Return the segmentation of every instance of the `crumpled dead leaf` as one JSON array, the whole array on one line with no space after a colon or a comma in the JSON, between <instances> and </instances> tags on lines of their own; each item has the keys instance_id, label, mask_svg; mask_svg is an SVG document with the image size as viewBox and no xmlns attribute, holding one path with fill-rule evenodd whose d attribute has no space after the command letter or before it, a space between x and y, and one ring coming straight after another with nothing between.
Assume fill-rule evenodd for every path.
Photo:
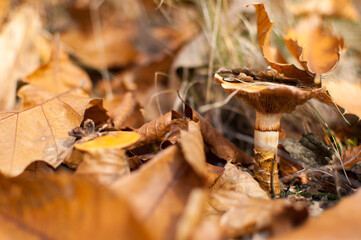
<instances>
[{"instance_id":1,"label":"crumpled dead leaf","mask_svg":"<svg viewBox=\"0 0 361 240\"><path fill-rule=\"evenodd\" d=\"M181 148L177 145L171 146L160 152L152 159L132 174L124 177L115 182L110 186L115 193L130 200L131 206L144 226L154 233L155 239L169 239L174 237L176 232L176 226L182 214L187 202L187 200L192 190L204 186L205 180L202 174L206 172L206 163L204 162L204 156L199 159L191 155L181 153L185 151L202 151L202 153L195 153L195 156L200 156L204 155L203 148L203 141L199 133L199 126L190 120L189 124L190 132L182 131L182 135L185 139L193 137L199 147L193 149L193 145L185 143L181 143Z\"/></svg>"},{"instance_id":2,"label":"crumpled dead leaf","mask_svg":"<svg viewBox=\"0 0 361 240\"><path fill-rule=\"evenodd\" d=\"M181 115L173 110L163 115L159 119L155 119L150 122L145 124L141 127L140 128L135 130L140 136L140 138L137 144L133 145L133 148L141 146L152 143L161 142L163 139L164 135L170 131L171 127L172 120L176 119L181 117Z\"/></svg>"},{"instance_id":3,"label":"crumpled dead leaf","mask_svg":"<svg viewBox=\"0 0 361 240\"><path fill-rule=\"evenodd\" d=\"M332 104L336 103L336 104L341 107L346 111L343 113L349 113L354 114L361 118L361 102L357 100L361 94L361 88L360 84L350 82L343 80L330 80L322 82L330 94L334 102L326 102Z\"/></svg>"},{"instance_id":4,"label":"crumpled dead leaf","mask_svg":"<svg viewBox=\"0 0 361 240\"><path fill-rule=\"evenodd\" d=\"M310 17L299 22L295 29L289 30L285 39L285 43L290 51L303 67L305 69L312 74L323 74L332 70L336 65L340 59L341 52L344 47L344 43L343 38L335 36L330 29L323 26L321 20L316 18Z\"/></svg>"},{"instance_id":5,"label":"crumpled dead leaf","mask_svg":"<svg viewBox=\"0 0 361 240\"><path fill-rule=\"evenodd\" d=\"M26 5L16 10L7 24L3 26L0 35L0 54L2 57L2 61L0 65L0 70L1 74L0 79L0 110L9 110L14 108L16 92L16 84L18 79L20 79L36 69L39 65L39 55L36 48L35 43L41 29L40 18L34 9Z\"/></svg>"},{"instance_id":6,"label":"crumpled dead leaf","mask_svg":"<svg viewBox=\"0 0 361 240\"><path fill-rule=\"evenodd\" d=\"M256 4L252 6L254 6L256 10L257 24L257 32L258 42L262 53L265 59L271 67L277 71L278 73L282 74L286 77L291 78L296 78L302 81L307 84L313 84L313 78L307 71L299 69L293 64L289 64L282 62L280 63L276 61L280 59L280 57L274 57L272 53L276 50L270 47L270 39L272 31L273 25L270 21L267 13L263 4ZM275 55L280 55L280 52Z\"/></svg>"},{"instance_id":7,"label":"crumpled dead leaf","mask_svg":"<svg viewBox=\"0 0 361 240\"><path fill-rule=\"evenodd\" d=\"M110 132L105 135L99 137L89 141L82 143L75 144L75 148L83 152L81 163L76 170L77 175L85 176L102 184L107 185L113 182L118 178L129 173L130 171L127 157L124 148L125 148L134 143L139 139L139 135L134 132L116 131L118 132Z\"/></svg>"},{"instance_id":8,"label":"crumpled dead leaf","mask_svg":"<svg viewBox=\"0 0 361 240\"><path fill-rule=\"evenodd\" d=\"M330 30L322 26L321 23L314 24L310 27L310 21L307 20L307 24L299 24L297 31L291 30L285 38L285 42L290 51L300 63L305 70L298 69L295 65L284 63L280 57L273 57L281 54L274 54L274 52L279 50L272 50L270 44L270 40L273 23L271 23L263 4L255 4L257 20L257 29L259 45L263 55L270 66L280 74L282 74L286 77L300 80L305 84L312 87L321 85L319 78L314 79L317 75L326 73L332 70L340 59L340 53L344 46L343 39L334 36Z\"/></svg>"},{"instance_id":9,"label":"crumpled dead leaf","mask_svg":"<svg viewBox=\"0 0 361 240\"><path fill-rule=\"evenodd\" d=\"M135 61L138 53L133 44L136 31L136 28L134 24L125 24L127 23L121 25L121 27L107 24L104 25L101 31L101 35L95 34L91 31L89 32L76 28L70 29L61 34L61 40L73 50L75 55L79 57L84 63L95 68L112 67L119 67L129 65Z\"/></svg>"},{"instance_id":10,"label":"crumpled dead leaf","mask_svg":"<svg viewBox=\"0 0 361 240\"><path fill-rule=\"evenodd\" d=\"M237 168L235 165L228 163L225 167L224 173L217 179L215 183L210 189L210 198L208 201L209 205L205 213L208 218L216 218L228 237L238 237L258 232L266 229L270 235L282 233L303 221L307 216L307 211L304 205L298 205L282 199L272 200L268 197L267 193L263 190L250 174Z\"/></svg>"},{"instance_id":11,"label":"crumpled dead leaf","mask_svg":"<svg viewBox=\"0 0 361 240\"><path fill-rule=\"evenodd\" d=\"M361 146L358 146L346 151L343 151L342 157L343 165L345 168L349 168L353 167L353 166L361 161Z\"/></svg>"},{"instance_id":12,"label":"crumpled dead leaf","mask_svg":"<svg viewBox=\"0 0 361 240\"><path fill-rule=\"evenodd\" d=\"M212 193L216 193L220 191L233 191L244 194L249 197L256 198L265 199L269 199L268 194L260 187L258 182L253 178L251 174L245 171L239 170L234 164L226 163L224 172L219 176L214 185L210 189Z\"/></svg>"},{"instance_id":13,"label":"crumpled dead leaf","mask_svg":"<svg viewBox=\"0 0 361 240\"><path fill-rule=\"evenodd\" d=\"M32 162L38 160L42 160L50 164L51 166L56 167L68 156L70 147L76 138L67 135L69 131L78 126L82 122L85 110L88 104L99 100L90 100L89 98L72 95L72 91L68 91L54 96L39 104L24 109L20 111L8 112L0 112L0 143L2 147L0 151L0 170L5 174L11 176L15 176L19 174Z\"/></svg>"},{"instance_id":14,"label":"crumpled dead leaf","mask_svg":"<svg viewBox=\"0 0 361 240\"><path fill-rule=\"evenodd\" d=\"M355 194L350 196L343 199L336 205L325 211L317 217L311 218L304 224L300 227L288 233L272 239L276 240L297 239L328 239L359 239L359 230L361 222L361 214L357 214L361 212L361 205L359 204L361 200L361 190L358 190Z\"/></svg>"},{"instance_id":15,"label":"crumpled dead leaf","mask_svg":"<svg viewBox=\"0 0 361 240\"><path fill-rule=\"evenodd\" d=\"M185 104L185 114L187 118L193 119L196 121L200 121L200 125L202 134L204 141L213 153L217 156L229 162L239 162L248 165L253 164L254 160L248 155L240 149L227 139L221 134L206 120L187 104Z\"/></svg>"},{"instance_id":16,"label":"crumpled dead leaf","mask_svg":"<svg viewBox=\"0 0 361 240\"><path fill-rule=\"evenodd\" d=\"M76 87L81 86L78 90L80 95L86 96L90 93L92 85L90 79L85 71L80 68L72 63L67 53L55 46L54 45L50 61L40 67L32 73L24 78L23 81L32 85L40 89L56 93L61 93Z\"/></svg>"},{"instance_id":17,"label":"crumpled dead leaf","mask_svg":"<svg viewBox=\"0 0 361 240\"><path fill-rule=\"evenodd\" d=\"M144 118L140 110L140 106L135 97L133 92L127 92L123 95L116 96L110 101L105 99L104 104L105 109L109 110L109 115L116 129L120 129L124 127L139 128L144 124Z\"/></svg>"},{"instance_id":18,"label":"crumpled dead leaf","mask_svg":"<svg viewBox=\"0 0 361 240\"><path fill-rule=\"evenodd\" d=\"M308 0L306 1L302 1L297 3L293 3L290 7L291 12L295 15L319 15L323 17L338 17L348 19L354 21L358 21L360 17L356 7L352 1L346 0Z\"/></svg>"},{"instance_id":19,"label":"crumpled dead leaf","mask_svg":"<svg viewBox=\"0 0 361 240\"><path fill-rule=\"evenodd\" d=\"M83 179L73 177L65 175L42 178L38 178L31 181L22 181L18 179L8 179L1 175L0 178L0 187L2 191L0 195L0 221L5 218L7 223L1 227L0 233L12 231L11 235L7 235L5 239L9 239L9 237L21 236L23 232L28 233L24 236L34 235L36 239L121 239L150 239L148 235L127 206L127 202L111 193L109 190L100 187Z\"/></svg>"}]
</instances>

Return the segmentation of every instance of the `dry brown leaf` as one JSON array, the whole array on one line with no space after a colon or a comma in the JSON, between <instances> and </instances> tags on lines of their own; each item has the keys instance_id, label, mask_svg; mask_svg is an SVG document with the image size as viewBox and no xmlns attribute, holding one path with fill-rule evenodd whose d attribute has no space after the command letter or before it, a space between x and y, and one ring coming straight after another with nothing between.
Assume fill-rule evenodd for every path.
<instances>
[{"instance_id":1,"label":"dry brown leaf","mask_svg":"<svg viewBox=\"0 0 361 240\"><path fill-rule=\"evenodd\" d=\"M40 161L36 161L32 163L24 170L25 171L16 178L23 179L34 179L34 178L50 176L54 175L54 169L50 166L44 162Z\"/></svg>"},{"instance_id":2,"label":"dry brown leaf","mask_svg":"<svg viewBox=\"0 0 361 240\"><path fill-rule=\"evenodd\" d=\"M201 162L204 156L200 159L182 153L182 151L189 151L184 149L193 147L186 144L182 144L182 150L176 145L171 146L157 154L152 160L130 175L122 178L112 184L111 187L116 193L130 200L132 209L134 209L142 224L148 229L154 233L155 239L173 239L176 233L176 227L186 205L188 197L193 189L204 186L205 179L197 173L206 172L201 167L206 164ZM187 134L193 136L195 129L188 132L182 132L182 136L188 139ZM202 146L203 144L202 139L195 137L197 140L196 144ZM201 154L196 152L194 156L201 156ZM201 148L196 148L195 151L200 151ZM196 123L190 123L191 126ZM199 129L196 135L199 135Z\"/></svg>"},{"instance_id":3,"label":"dry brown leaf","mask_svg":"<svg viewBox=\"0 0 361 240\"><path fill-rule=\"evenodd\" d=\"M295 65L291 64L281 63L274 61L280 58L275 58L271 55L272 51L268 49L270 48L269 43L272 31L273 25L270 21L267 13L263 4L256 4L252 6L256 7L257 27L257 32L258 42L262 53L264 57L270 66L278 72L289 78L296 78L302 81L307 84L313 84L313 77L306 71L298 69Z\"/></svg>"},{"instance_id":4,"label":"dry brown leaf","mask_svg":"<svg viewBox=\"0 0 361 240\"><path fill-rule=\"evenodd\" d=\"M217 219L228 237L239 237L248 234L252 234L265 229L269 230L271 235L282 232L303 221L307 216L307 211L304 206L293 205L289 202L283 199L277 200L270 200L267 194L259 185L249 173L241 170L231 163L227 163L225 170L210 189L210 197L208 201L208 207L205 213L208 219Z\"/></svg>"},{"instance_id":5,"label":"dry brown leaf","mask_svg":"<svg viewBox=\"0 0 361 240\"><path fill-rule=\"evenodd\" d=\"M239 170L234 164L226 163L224 172L219 176L214 185L210 189L212 193L216 193L220 191L234 191L245 195L252 198L269 199L268 194L260 187L258 182L252 177L252 175L245 171Z\"/></svg>"},{"instance_id":6,"label":"dry brown leaf","mask_svg":"<svg viewBox=\"0 0 361 240\"><path fill-rule=\"evenodd\" d=\"M141 128L135 130L140 136L139 142L132 147L137 147L152 143L161 142L163 139L164 135L170 131L171 127L172 120L176 119L181 117L180 114L174 111L170 111L159 118L152 121L143 125Z\"/></svg>"},{"instance_id":7,"label":"dry brown leaf","mask_svg":"<svg viewBox=\"0 0 361 240\"><path fill-rule=\"evenodd\" d=\"M326 88L330 94L334 102L345 110L345 113L351 113L357 115L360 119L361 117L361 102L356 100L360 98L361 92L361 88L360 84L354 83L349 82L344 80L342 81L338 81L330 80L328 81L324 81L323 83ZM333 102L329 102L327 103L334 104Z\"/></svg>"},{"instance_id":8,"label":"dry brown leaf","mask_svg":"<svg viewBox=\"0 0 361 240\"><path fill-rule=\"evenodd\" d=\"M83 152L82 161L76 171L77 175L85 176L102 184L107 185L111 183L120 177L129 173L130 171L127 157L126 156L124 148L134 143L139 139L139 134L132 132L119 131L117 132L110 132L106 135L94 139L80 144L76 144L75 148Z\"/></svg>"},{"instance_id":9,"label":"dry brown leaf","mask_svg":"<svg viewBox=\"0 0 361 240\"><path fill-rule=\"evenodd\" d=\"M346 168L352 168L353 166L361 161L361 146L358 146L346 151L343 151L342 156L343 166Z\"/></svg>"},{"instance_id":10,"label":"dry brown leaf","mask_svg":"<svg viewBox=\"0 0 361 240\"><path fill-rule=\"evenodd\" d=\"M37 240L41 240L45 239L46 236L38 232L33 230L28 227L24 227L23 224L8 217L4 215L0 214L0 222L1 226L0 231L0 237L1 239L14 240L18 239Z\"/></svg>"},{"instance_id":11,"label":"dry brown leaf","mask_svg":"<svg viewBox=\"0 0 361 240\"><path fill-rule=\"evenodd\" d=\"M91 82L86 72L71 62L71 61L67 53L55 46L54 45L50 61L40 67L32 73L24 78L23 81L32 85L40 89L56 93L61 93L73 88L81 85L81 88L79 88L79 94L87 96L91 90Z\"/></svg>"},{"instance_id":12,"label":"dry brown leaf","mask_svg":"<svg viewBox=\"0 0 361 240\"><path fill-rule=\"evenodd\" d=\"M15 176L19 174L31 163L37 160L42 160L56 168L65 158L69 153L70 147L76 138L69 136L68 132L74 128L80 125L83 119L85 109L91 100L85 97L75 96L69 91L48 99L40 104L15 112L0 112L0 143L2 147L0 151L0 169L5 175Z\"/></svg>"},{"instance_id":13,"label":"dry brown leaf","mask_svg":"<svg viewBox=\"0 0 361 240\"><path fill-rule=\"evenodd\" d=\"M307 208L302 203L295 203L282 199L271 200L267 199L250 198L240 193L229 191L231 192L222 192L216 195L215 199L220 204L227 208L227 211L220 217L220 223L227 233L228 237L238 237L266 230L266 234L269 236L274 236L284 233L301 224L308 216Z\"/></svg>"},{"instance_id":14,"label":"dry brown leaf","mask_svg":"<svg viewBox=\"0 0 361 240\"><path fill-rule=\"evenodd\" d=\"M9 0L4 0L0 2L0 28L1 28L3 23L7 16L9 12L10 6L11 1Z\"/></svg>"},{"instance_id":15,"label":"dry brown leaf","mask_svg":"<svg viewBox=\"0 0 361 240\"><path fill-rule=\"evenodd\" d=\"M196 121L200 120L200 125L202 134L204 141L209 147L212 152L217 156L229 162L239 162L248 165L253 164L254 160L248 155L240 149L236 147L233 143L228 140L221 134L206 120L195 111L188 105L186 104L185 110L185 114L188 118L193 119Z\"/></svg>"},{"instance_id":16,"label":"dry brown leaf","mask_svg":"<svg viewBox=\"0 0 361 240\"><path fill-rule=\"evenodd\" d=\"M339 17L347 19L354 21L358 21L360 16L355 6L352 1L346 0L308 0L306 1L301 1L296 4L292 4L290 7L291 12L295 15L319 15L325 17Z\"/></svg>"},{"instance_id":17,"label":"dry brown leaf","mask_svg":"<svg viewBox=\"0 0 361 240\"><path fill-rule=\"evenodd\" d=\"M140 110L140 106L135 98L134 93L128 92L123 95L119 95L110 101L106 100L104 102L104 107L109 111L109 115L116 129L120 129L124 127L139 128L144 124L144 118Z\"/></svg>"},{"instance_id":18,"label":"dry brown leaf","mask_svg":"<svg viewBox=\"0 0 361 240\"><path fill-rule=\"evenodd\" d=\"M361 190L358 190L354 195L344 198L336 205L327 210L323 211L323 213L317 217L311 218L303 225L295 230L281 236L272 239L282 240L291 239L295 240L300 239L316 239L320 240L325 239L325 240L336 239L359 239L360 235L359 232L361 221L361 207L360 203L361 199Z\"/></svg>"},{"instance_id":19,"label":"dry brown leaf","mask_svg":"<svg viewBox=\"0 0 361 240\"><path fill-rule=\"evenodd\" d=\"M17 229L7 237L19 235L23 232L33 235L42 239L149 239L149 237L129 209L127 203L107 190L87 181L65 175L55 177L41 178L31 181L9 180L0 175L0 221L6 221L7 225L2 225L1 229L12 227L11 224L16 225Z\"/></svg>"},{"instance_id":20,"label":"dry brown leaf","mask_svg":"<svg viewBox=\"0 0 361 240\"><path fill-rule=\"evenodd\" d=\"M187 204L183 212L182 216L177 225L176 238L174 239L181 240L188 240L207 239L211 240L224 239L223 232L219 225L216 221L203 218L203 214L205 210L208 197L208 192L203 189L194 189L188 199Z\"/></svg>"},{"instance_id":21,"label":"dry brown leaf","mask_svg":"<svg viewBox=\"0 0 361 240\"><path fill-rule=\"evenodd\" d=\"M0 110L9 110L14 108L16 92L16 86L17 80L27 75L39 66L39 56L35 45L35 41L40 31L41 26L40 19L36 11L26 5L16 10L10 20L2 29L0 36L0 54L3 60L0 66L0 70L1 74L0 79Z\"/></svg>"},{"instance_id":22,"label":"dry brown leaf","mask_svg":"<svg viewBox=\"0 0 361 240\"><path fill-rule=\"evenodd\" d=\"M136 26L133 24L122 24L121 27L105 24L101 32L103 35L94 34L91 32L85 32L75 28L61 34L61 40L74 50L74 54L80 58L84 63L95 68L112 67L119 67L129 65L135 61L138 53L133 44L136 31Z\"/></svg>"},{"instance_id":23,"label":"dry brown leaf","mask_svg":"<svg viewBox=\"0 0 361 240\"><path fill-rule=\"evenodd\" d=\"M340 58L340 53L344 46L343 39L334 35L330 29L325 28L319 20L312 18L308 18L299 22L296 28L289 31L285 38L285 42L290 51L307 71L313 74L323 74L332 70L338 62Z\"/></svg>"}]
</instances>

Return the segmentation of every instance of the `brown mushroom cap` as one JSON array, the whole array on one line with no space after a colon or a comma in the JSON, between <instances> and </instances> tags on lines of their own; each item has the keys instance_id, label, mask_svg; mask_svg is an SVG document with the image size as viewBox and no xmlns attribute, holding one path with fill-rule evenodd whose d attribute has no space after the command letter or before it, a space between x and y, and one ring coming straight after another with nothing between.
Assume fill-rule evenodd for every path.
<instances>
[{"instance_id":1,"label":"brown mushroom cap","mask_svg":"<svg viewBox=\"0 0 361 240\"><path fill-rule=\"evenodd\" d=\"M252 74L250 70L246 69L228 70L221 69L215 73L214 77L217 83L218 83L229 93L237 91L236 96L243 99L243 100L257 111L264 113L290 113L299 105L303 104L310 99L319 95L326 90L320 87L316 88L312 88L304 86L298 86L301 84L295 79L283 78L279 75L271 77L273 73L267 72L263 72L255 74ZM231 76L221 76L226 74ZM233 74L235 73L240 73L237 75ZM252 77L253 81L249 78Z\"/></svg>"}]
</instances>

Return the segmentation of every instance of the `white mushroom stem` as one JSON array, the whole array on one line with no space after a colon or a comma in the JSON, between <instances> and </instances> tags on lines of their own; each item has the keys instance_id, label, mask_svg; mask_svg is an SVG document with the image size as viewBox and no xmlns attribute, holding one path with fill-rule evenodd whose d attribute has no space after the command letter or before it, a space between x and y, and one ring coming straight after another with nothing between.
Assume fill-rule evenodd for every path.
<instances>
[{"instance_id":1,"label":"white mushroom stem","mask_svg":"<svg viewBox=\"0 0 361 240\"><path fill-rule=\"evenodd\" d=\"M277 149L279 137L280 124L281 114L271 114L256 112L255 130L254 137L254 147L256 163L255 168L255 176L256 180L260 183L261 187L268 192L272 192L275 194L280 194L280 185L278 176L277 155Z\"/></svg>"}]
</instances>

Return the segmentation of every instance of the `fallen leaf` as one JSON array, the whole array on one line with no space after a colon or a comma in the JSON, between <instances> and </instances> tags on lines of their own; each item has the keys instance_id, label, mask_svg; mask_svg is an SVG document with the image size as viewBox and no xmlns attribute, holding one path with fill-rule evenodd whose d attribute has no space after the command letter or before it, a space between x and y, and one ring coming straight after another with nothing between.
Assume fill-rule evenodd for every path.
<instances>
[{"instance_id":1,"label":"fallen leaf","mask_svg":"<svg viewBox=\"0 0 361 240\"><path fill-rule=\"evenodd\" d=\"M24 78L23 81L32 85L40 89L56 93L61 93L76 87L81 86L78 90L80 91L79 94L86 96L90 94L91 88L91 81L86 72L71 62L68 56L63 50L58 47L54 46L53 49L50 61L40 67L32 73Z\"/></svg>"},{"instance_id":2,"label":"fallen leaf","mask_svg":"<svg viewBox=\"0 0 361 240\"><path fill-rule=\"evenodd\" d=\"M268 199L250 198L242 194L235 192L223 192L216 195L215 200L220 204L224 205L229 209L220 217L220 223L227 233L227 237L238 237L251 234L262 231L268 236L275 236L286 232L298 226L306 220L308 216L307 208L301 203L295 203L282 199L272 200Z\"/></svg>"},{"instance_id":3,"label":"fallen leaf","mask_svg":"<svg viewBox=\"0 0 361 240\"><path fill-rule=\"evenodd\" d=\"M20 79L36 69L39 65L39 55L36 50L35 41L40 31L41 26L40 19L35 10L25 4L24 6L15 11L10 20L5 26L3 26L0 35L0 54L3 59L0 65L0 72L2 73L0 77L0 110L9 110L14 108L16 93L16 84L18 79Z\"/></svg>"},{"instance_id":4,"label":"fallen leaf","mask_svg":"<svg viewBox=\"0 0 361 240\"><path fill-rule=\"evenodd\" d=\"M119 95L119 96L114 98L110 101L106 100L104 102L104 107L109 111L109 115L116 129L120 129L124 127L139 128L144 124L144 118L140 110L140 106L135 98L134 93L128 92L123 95Z\"/></svg>"},{"instance_id":5,"label":"fallen leaf","mask_svg":"<svg viewBox=\"0 0 361 240\"><path fill-rule=\"evenodd\" d=\"M193 189L203 187L204 185L204 176L198 175L207 172L201 168L205 165L204 159L204 155L201 159L181 153L184 151L192 151L189 149L184 149L194 147L184 143L181 148L177 145L171 146L162 151L139 169L128 176L122 178L110 185L114 192L130 200L131 207L136 213L142 224L148 229L154 233L155 239L171 239L175 237L177 222L179 221L184 210L189 196ZM194 134L195 129L191 127L191 132L182 132L182 136L186 139ZM194 138L199 140L195 143L200 146L204 145L202 139ZM195 156L201 156L202 154L197 152L203 147L195 148L196 151ZM194 125L197 129L195 122L190 122L190 126ZM197 134L199 137L199 129Z\"/></svg>"},{"instance_id":6,"label":"fallen leaf","mask_svg":"<svg viewBox=\"0 0 361 240\"><path fill-rule=\"evenodd\" d=\"M85 180L65 175L43 178L39 178L32 181L26 181L12 180L0 175L0 184L1 188L0 201L0 221L6 221L7 225L2 225L1 229L7 228L12 224L17 226L16 232L11 233L6 239L8 239L24 232L34 235L42 239L105 239L149 239L149 235L144 230L130 210L127 203L123 199L116 196L107 190Z\"/></svg>"},{"instance_id":7,"label":"fallen leaf","mask_svg":"<svg viewBox=\"0 0 361 240\"><path fill-rule=\"evenodd\" d=\"M216 193L220 191L233 191L244 194L249 197L256 198L265 199L269 199L268 194L260 187L259 183L255 180L251 174L245 171L239 170L234 164L226 163L224 172L219 176L214 185L210 189L212 193Z\"/></svg>"},{"instance_id":8,"label":"fallen leaf","mask_svg":"<svg viewBox=\"0 0 361 240\"><path fill-rule=\"evenodd\" d=\"M18 176L17 177L17 178L22 179L32 179L41 177L45 177L54 175L54 169L50 166L44 162L40 161L36 161L32 163L24 170L24 172Z\"/></svg>"},{"instance_id":9,"label":"fallen leaf","mask_svg":"<svg viewBox=\"0 0 361 240\"><path fill-rule=\"evenodd\" d=\"M330 80L322 82L330 94L334 102L329 102L327 103L332 104L336 103L336 104L344 109L345 109L345 113L349 113L356 114L360 119L361 117L361 105L360 101L356 101L359 97L361 93L361 87L360 85L356 83L352 83L344 80L337 80L339 81L331 80Z\"/></svg>"},{"instance_id":10,"label":"fallen leaf","mask_svg":"<svg viewBox=\"0 0 361 240\"><path fill-rule=\"evenodd\" d=\"M75 148L83 152L82 161L76 171L77 175L85 176L102 184L107 185L113 182L118 178L129 173L130 171L127 157L126 156L124 148L134 143L139 139L139 135L134 132L117 131L119 132L109 132L108 134L80 144L76 144Z\"/></svg>"},{"instance_id":11,"label":"fallen leaf","mask_svg":"<svg viewBox=\"0 0 361 240\"><path fill-rule=\"evenodd\" d=\"M3 0L2 2L1 0L0 7L0 27L1 27L7 16L8 15L11 3L10 0Z\"/></svg>"},{"instance_id":12,"label":"fallen leaf","mask_svg":"<svg viewBox=\"0 0 361 240\"><path fill-rule=\"evenodd\" d=\"M133 44L136 31L136 26L133 24L129 24L123 23L121 27L107 24L102 27L101 35L95 34L92 32L85 32L76 28L70 29L61 34L61 40L73 50L75 55L79 57L84 63L95 68L114 67L120 67L128 65L135 62L138 53Z\"/></svg>"},{"instance_id":13,"label":"fallen leaf","mask_svg":"<svg viewBox=\"0 0 361 240\"><path fill-rule=\"evenodd\" d=\"M37 105L19 111L9 112L0 112L0 143L2 147L0 151L0 170L5 174L11 176L19 175L29 164L37 160L42 160L56 168L65 158L69 153L70 147L73 143L75 138L68 135L68 132L75 127L79 126L83 119L85 109L92 100L86 97L74 96L71 90L53 97Z\"/></svg>"},{"instance_id":14,"label":"fallen leaf","mask_svg":"<svg viewBox=\"0 0 361 240\"><path fill-rule=\"evenodd\" d=\"M343 151L342 156L343 166L346 168L351 168L356 164L361 161L361 146L358 146L346 151Z\"/></svg>"},{"instance_id":15,"label":"fallen leaf","mask_svg":"<svg viewBox=\"0 0 361 240\"><path fill-rule=\"evenodd\" d=\"M143 125L143 126L138 129L135 130L140 136L139 142L132 147L137 147L152 143L161 142L163 139L164 135L170 131L171 127L172 120L177 119L175 118L179 118L182 116L180 114L174 111L170 111L159 118L152 121Z\"/></svg>"},{"instance_id":16,"label":"fallen leaf","mask_svg":"<svg viewBox=\"0 0 361 240\"><path fill-rule=\"evenodd\" d=\"M299 22L296 28L290 30L285 38L285 42L289 50L307 71L313 74L323 74L332 71L340 59L341 52L344 47L344 43L343 38L335 36L330 29L323 26L319 19L313 20L313 18L308 18Z\"/></svg>"},{"instance_id":17,"label":"fallen leaf","mask_svg":"<svg viewBox=\"0 0 361 240\"><path fill-rule=\"evenodd\" d=\"M200 120L200 125L202 134L204 141L213 153L220 158L225 160L229 162L239 162L248 165L253 164L254 160L248 155L240 149L227 139L214 128L211 124L195 111L188 105L186 103L185 108L185 114L187 118L193 119L196 121Z\"/></svg>"},{"instance_id":18,"label":"fallen leaf","mask_svg":"<svg viewBox=\"0 0 361 240\"><path fill-rule=\"evenodd\" d=\"M304 224L300 227L288 233L272 239L278 240L287 239L334 239L359 239L359 227L361 223L361 215L357 213L361 212L360 199L361 201L361 192L359 189L356 193L350 196L343 199L336 205L327 210L323 211L318 217L311 218Z\"/></svg>"},{"instance_id":19,"label":"fallen leaf","mask_svg":"<svg viewBox=\"0 0 361 240\"><path fill-rule=\"evenodd\" d=\"M266 192L261 188L256 180L247 172L239 169L231 163L227 163L225 170L216 181L214 185L210 188L210 197L208 201L208 206L204 214L207 219L218 219L219 224L226 233L227 237L233 238L255 233L267 229L271 235L282 232L303 221L307 216L307 210L303 205L299 206L291 204L292 203L282 199L275 200L271 200Z\"/></svg>"},{"instance_id":20,"label":"fallen leaf","mask_svg":"<svg viewBox=\"0 0 361 240\"><path fill-rule=\"evenodd\" d=\"M359 21L359 14L356 7L352 1L346 0L307 0L300 3L292 4L290 7L291 12L296 16L303 15L319 15L323 17L338 17L348 19L354 21Z\"/></svg>"},{"instance_id":21,"label":"fallen leaf","mask_svg":"<svg viewBox=\"0 0 361 240\"><path fill-rule=\"evenodd\" d=\"M41 240L46 238L43 234L36 231L28 227L23 226L23 224L18 222L13 219L8 219L10 218L1 214L0 215L0 223L2 227L0 229L0 238L3 239L18 239L37 240Z\"/></svg>"},{"instance_id":22,"label":"fallen leaf","mask_svg":"<svg viewBox=\"0 0 361 240\"><path fill-rule=\"evenodd\" d=\"M263 4L256 4L252 6L254 6L256 10L257 24L257 32L258 42L262 53L265 59L271 67L279 73L284 75L285 77L298 79L303 81L306 84L314 85L313 78L307 71L298 69L295 65L291 64L287 64L282 62L281 63L274 61L280 59L272 57L271 52L269 44L270 39L272 31L273 25L270 21L267 13Z\"/></svg>"}]
</instances>

